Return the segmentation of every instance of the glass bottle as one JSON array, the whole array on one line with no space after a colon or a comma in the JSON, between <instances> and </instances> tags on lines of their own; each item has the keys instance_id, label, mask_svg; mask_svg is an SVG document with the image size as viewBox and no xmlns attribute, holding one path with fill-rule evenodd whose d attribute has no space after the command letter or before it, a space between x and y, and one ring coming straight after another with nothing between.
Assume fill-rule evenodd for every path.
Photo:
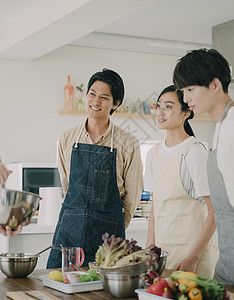
<instances>
[{"instance_id":1,"label":"glass bottle","mask_svg":"<svg viewBox=\"0 0 234 300\"><path fill-rule=\"evenodd\" d=\"M139 98L138 98L136 106L136 111L134 111L138 114L143 114L144 112L143 108L143 104Z\"/></svg>"},{"instance_id":2,"label":"glass bottle","mask_svg":"<svg viewBox=\"0 0 234 300\"><path fill-rule=\"evenodd\" d=\"M74 87L71 85L70 76L69 74L67 77L67 83L65 87L64 88L64 93L65 101L64 110L68 111L72 111L73 109L74 104L73 99L73 97Z\"/></svg>"},{"instance_id":3,"label":"glass bottle","mask_svg":"<svg viewBox=\"0 0 234 300\"><path fill-rule=\"evenodd\" d=\"M76 102L76 110L81 111L82 111L86 108L84 108L83 97L83 84L79 85L81 86L76 86L75 96Z\"/></svg>"}]
</instances>

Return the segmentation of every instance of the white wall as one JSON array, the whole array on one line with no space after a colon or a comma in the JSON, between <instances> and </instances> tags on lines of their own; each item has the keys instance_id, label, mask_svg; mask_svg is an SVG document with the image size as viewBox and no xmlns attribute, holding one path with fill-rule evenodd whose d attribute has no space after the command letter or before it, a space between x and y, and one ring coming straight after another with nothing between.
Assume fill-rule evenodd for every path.
<instances>
[{"instance_id":1,"label":"white wall","mask_svg":"<svg viewBox=\"0 0 234 300\"><path fill-rule=\"evenodd\" d=\"M75 86L82 83L86 86L89 77L95 72L107 67L115 70L120 73L126 84L126 97L130 98L132 102L140 98L144 100L154 90L159 93L163 88L171 83L172 73L177 60L175 57L138 53L79 47L66 46L59 49L34 61L29 62L7 61L0 61L0 155L5 163L16 161L35 161L56 162L56 142L62 131L84 120L84 116L72 115L59 115L58 111L63 109L64 100L63 93L67 75L71 75L72 82ZM157 140L164 138L165 133L157 130L154 121L147 119L132 119L112 118L115 123L130 131L140 139ZM211 144L215 124L204 122L193 122L194 131L199 138Z\"/></svg>"}]
</instances>

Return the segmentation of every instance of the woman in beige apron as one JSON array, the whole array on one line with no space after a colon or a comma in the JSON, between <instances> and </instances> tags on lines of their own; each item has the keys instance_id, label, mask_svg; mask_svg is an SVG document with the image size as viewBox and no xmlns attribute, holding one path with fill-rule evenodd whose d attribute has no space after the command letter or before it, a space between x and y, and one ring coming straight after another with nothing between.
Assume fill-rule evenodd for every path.
<instances>
[{"instance_id":1,"label":"woman in beige apron","mask_svg":"<svg viewBox=\"0 0 234 300\"><path fill-rule=\"evenodd\" d=\"M147 156L146 171L150 161L151 167L153 202L149 223L147 239L147 246L154 244L168 252L168 256L166 268L171 269L180 269L188 271L195 272L199 275L205 277L212 278L218 257L218 250L216 241L213 237L215 227L214 214L210 199L206 175L202 171L206 169L206 151L204 146L195 139L193 132L188 122L193 116L193 113L189 111L188 106L183 101L183 94L179 91L176 92L174 86L170 86L162 91L157 101L157 110L156 114L159 129L167 129L167 137L164 143L155 145ZM197 187L201 195L196 196L196 182L202 182L203 180L208 192L201 192L205 188ZM199 180L193 176L199 174ZM147 183L145 188L147 191Z\"/></svg>"}]
</instances>

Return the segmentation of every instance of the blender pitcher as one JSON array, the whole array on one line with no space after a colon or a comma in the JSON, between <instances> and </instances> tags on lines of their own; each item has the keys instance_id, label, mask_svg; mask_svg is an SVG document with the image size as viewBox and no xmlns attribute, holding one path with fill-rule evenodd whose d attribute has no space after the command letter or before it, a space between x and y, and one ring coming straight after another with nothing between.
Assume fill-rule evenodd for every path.
<instances>
[{"instance_id":1,"label":"blender pitcher","mask_svg":"<svg viewBox=\"0 0 234 300\"><path fill-rule=\"evenodd\" d=\"M78 247L62 247L62 271L64 272L68 272L80 270L80 265L81 267L84 261L84 251L82 248Z\"/></svg>"}]
</instances>

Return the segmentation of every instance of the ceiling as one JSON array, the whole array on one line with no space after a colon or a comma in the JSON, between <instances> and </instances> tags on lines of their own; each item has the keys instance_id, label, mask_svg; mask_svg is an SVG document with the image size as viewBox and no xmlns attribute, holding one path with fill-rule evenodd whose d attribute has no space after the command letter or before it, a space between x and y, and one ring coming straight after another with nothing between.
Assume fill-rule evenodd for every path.
<instances>
[{"instance_id":1,"label":"ceiling","mask_svg":"<svg viewBox=\"0 0 234 300\"><path fill-rule=\"evenodd\" d=\"M202 47L212 47L212 27L233 19L234 13L234 0L124 0L0 0L0 59L21 60L29 61L37 58L65 45L84 46L155 53L174 55L183 55L187 50Z\"/></svg>"}]
</instances>

